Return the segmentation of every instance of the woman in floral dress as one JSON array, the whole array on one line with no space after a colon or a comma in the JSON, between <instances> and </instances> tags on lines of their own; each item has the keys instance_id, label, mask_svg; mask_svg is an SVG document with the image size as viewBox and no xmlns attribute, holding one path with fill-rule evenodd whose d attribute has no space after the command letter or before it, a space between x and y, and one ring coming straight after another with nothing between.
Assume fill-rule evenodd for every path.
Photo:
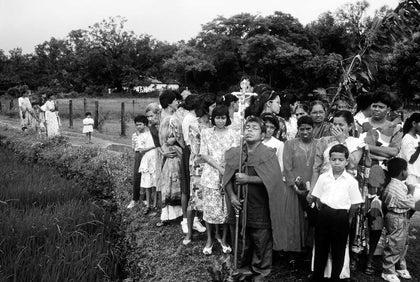
<instances>
[{"instance_id":1,"label":"woman in floral dress","mask_svg":"<svg viewBox=\"0 0 420 282\"><path fill-rule=\"evenodd\" d=\"M189 125L189 137L191 153L190 158L190 196L187 209L188 231L183 241L183 245L188 245L192 239L192 231L195 229L201 232L197 213L202 212L203 210L203 189L200 183L204 165L204 161L199 154L200 152L201 137L200 132L204 129L210 128L210 124L208 110L203 107L199 107L194 110L196 118L194 122ZM203 228L204 232L207 229ZM197 224L196 228L193 227Z\"/></svg>"},{"instance_id":2,"label":"woman in floral dress","mask_svg":"<svg viewBox=\"0 0 420 282\"><path fill-rule=\"evenodd\" d=\"M206 223L207 233L207 241L203 253L207 255L212 254L213 242L212 232L216 229L216 238L221 245L224 253L228 253L232 250L226 242L228 227L225 222L227 217L227 209L221 185L221 181L224 171L224 156L226 151L234 145L234 135L232 131L226 127L231 123L229 116L228 108L224 106L217 106L212 112L212 121L213 127L202 130L201 135L200 155L205 162L200 183L203 187L203 218ZM223 225L223 234L221 239L217 231L220 225Z\"/></svg>"},{"instance_id":3,"label":"woman in floral dress","mask_svg":"<svg viewBox=\"0 0 420 282\"><path fill-rule=\"evenodd\" d=\"M159 141L163 158L162 164L157 183L157 191L161 191L162 199L162 204L161 221L156 225L161 226L167 221L175 219L182 215L181 202L180 170L182 151L181 146L177 141L176 134L173 123L173 116L178 106L178 101L182 99L179 93L170 90L166 90L160 95L159 100L162 107L161 120L159 127Z\"/></svg>"}]
</instances>

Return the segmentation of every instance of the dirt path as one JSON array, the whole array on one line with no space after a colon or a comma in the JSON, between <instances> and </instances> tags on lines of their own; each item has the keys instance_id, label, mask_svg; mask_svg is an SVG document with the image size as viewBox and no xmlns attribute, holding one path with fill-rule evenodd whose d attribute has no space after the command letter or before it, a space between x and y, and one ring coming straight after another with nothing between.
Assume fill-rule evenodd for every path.
<instances>
[{"instance_id":1,"label":"dirt path","mask_svg":"<svg viewBox=\"0 0 420 282\"><path fill-rule=\"evenodd\" d=\"M81 133L77 133L65 127L61 127L62 134L70 139L71 144L75 146L95 146L106 149L119 152L127 152L131 151L128 138L122 139L122 142L116 142L113 137L107 138L102 134L94 132L92 139L92 144L86 144L85 136ZM19 120L0 115L0 127L6 129L12 129L16 131L21 131L20 123Z\"/></svg>"}]
</instances>

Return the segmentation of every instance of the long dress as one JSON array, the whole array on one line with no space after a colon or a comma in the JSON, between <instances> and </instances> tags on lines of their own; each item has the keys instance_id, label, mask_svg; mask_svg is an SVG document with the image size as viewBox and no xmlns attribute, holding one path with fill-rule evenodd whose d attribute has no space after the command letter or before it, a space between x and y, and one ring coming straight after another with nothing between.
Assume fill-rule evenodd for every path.
<instances>
[{"instance_id":1,"label":"long dress","mask_svg":"<svg viewBox=\"0 0 420 282\"><path fill-rule=\"evenodd\" d=\"M189 163L190 167L190 193L189 206L191 210L199 211L203 211L203 187L200 183L203 170L205 164L199 153L200 153L201 136L200 134L201 130L205 128L209 128L209 124L200 123L196 117L195 121L190 124L189 129L189 138L191 150L190 161Z\"/></svg>"},{"instance_id":2,"label":"long dress","mask_svg":"<svg viewBox=\"0 0 420 282\"><path fill-rule=\"evenodd\" d=\"M60 135L59 126L60 128L60 121L56 111L56 107L54 102L50 100L47 100L43 106L41 106L41 110L45 112L45 117L47 136L48 138L54 137Z\"/></svg>"},{"instance_id":3,"label":"long dress","mask_svg":"<svg viewBox=\"0 0 420 282\"><path fill-rule=\"evenodd\" d=\"M417 134L415 138L409 134L405 134L402 140L400 155L401 158L405 159L408 163L408 169L407 167L408 177L405 183L411 184L416 186L416 189L414 193L414 197L416 202L416 210L419 211L420 209L420 157L415 160L413 164L409 163L411 156L415 153L416 149L419 145L420 138Z\"/></svg>"},{"instance_id":4,"label":"long dress","mask_svg":"<svg viewBox=\"0 0 420 282\"><path fill-rule=\"evenodd\" d=\"M308 224L304 216L304 211L302 203L306 199L300 199L293 187L294 186L296 177L300 176L305 183L311 180L312 174L312 167L314 163L315 152L317 141L312 139L307 151L302 145L302 141L298 138L296 138L285 142L283 157L284 173L286 181L286 187L284 196L285 200L284 212L288 215L287 219L287 223L285 227L287 235L287 243L285 251L292 251L297 252L302 251L302 248L306 246L311 246L311 242L308 241Z\"/></svg>"},{"instance_id":5,"label":"long dress","mask_svg":"<svg viewBox=\"0 0 420 282\"><path fill-rule=\"evenodd\" d=\"M162 199L162 206L161 220L163 221L175 219L182 215L181 201L180 170L182 149L176 142L172 145L167 143L169 138L175 137L174 129L172 125L172 115L168 115L162 114L159 129L159 139L162 151L167 152L175 152L177 155L173 158L163 158L161 168L159 174L159 178L157 182L157 187L158 191L161 191Z\"/></svg>"},{"instance_id":6,"label":"long dress","mask_svg":"<svg viewBox=\"0 0 420 282\"><path fill-rule=\"evenodd\" d=\"M222 176L218 170L206 163L204 166L200 183L203 187L203 198L204 202L203 209L203 218L207 223L214 224L221 224L225 223L227 215L227 209L224 196L221 187L221 182ZM216 132L214 127L201 130L201 139L200 154L205 155L211 158L220 166L224 166L225 160L225 152L233 146L235 141L234 134L230 129L226 129L223 133Z\"/></svg>"}]
</instances>

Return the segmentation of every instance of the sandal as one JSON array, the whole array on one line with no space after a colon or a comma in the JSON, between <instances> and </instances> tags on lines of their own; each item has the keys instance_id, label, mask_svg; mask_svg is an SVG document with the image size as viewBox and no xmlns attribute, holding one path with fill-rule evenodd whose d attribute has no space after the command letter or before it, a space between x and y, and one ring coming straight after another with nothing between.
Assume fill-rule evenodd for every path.
<instances>
[{"instance_id":1,"label":"sandal","mask_svg":"<svg viewBox=\"0 0 420 282\"><path fill-rule=\"evenodd\" d=\"M185 246L189 245L192 241L191 239L183 239L182 244Z\"/></svg>"},{"instance_id":2,"label":"sandal","mask_svg":"<svg viewBox=\"0 0 420 282\"><path fill-rule=\"evenodd\" d=\"M207 248L208 247L204 247L203 252L203 254L207 255L211 255L212 253L213 243L211 246Z\"/></svg>"},{"instance_id":3,"label":"sandal","mask_svg":"<svg viewBox=\"0 0 420 282\"><path fill-rule=\"evenodd\" d=\"M364 272L364 273L368 275L372 275L375 274L376 270L377 269L373 266L374 265L368 264Z\"/></svg>"},{"instance_id":4,"label":"sandal","mask_svg":"<svg viewBox=\"0 0 420 282\"><path fill-rule=\"evenodd\" d=\"M165 225L167 223L163 221L160 221L156 223L156 224L157 227L161 227Z\"/></svg>"},{"instance_id":5,"label":"sandal","mask_svg":"<svg viewBox=\"0 0 420 282\"><path fill-rule=\"evenodd\" d=\"M223 240L218 240L218 241L220 244L222 248L222 252L225 254L230 254L232 251L231 247L228 245L224 245L222 241Z\"/></svg>"}]
</instances>

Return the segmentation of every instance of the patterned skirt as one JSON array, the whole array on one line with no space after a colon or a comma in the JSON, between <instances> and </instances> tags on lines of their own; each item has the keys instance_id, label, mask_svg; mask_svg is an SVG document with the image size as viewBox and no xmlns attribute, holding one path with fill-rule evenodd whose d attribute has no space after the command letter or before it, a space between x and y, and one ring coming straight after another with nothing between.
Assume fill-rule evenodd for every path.
<instances>
[{"instance_id":1,"label":"patterned skirt","mask_svg":"<svg viewBox=\"0 0 420 282\"><path fill-rule=\"evenodd\" d=\"M226 205L225 198L220 189L215 189L204 187L203 192L203 218L207 223L212 224L221 224L225 223L228 215Z\"/></svg>"}]
</instances>

